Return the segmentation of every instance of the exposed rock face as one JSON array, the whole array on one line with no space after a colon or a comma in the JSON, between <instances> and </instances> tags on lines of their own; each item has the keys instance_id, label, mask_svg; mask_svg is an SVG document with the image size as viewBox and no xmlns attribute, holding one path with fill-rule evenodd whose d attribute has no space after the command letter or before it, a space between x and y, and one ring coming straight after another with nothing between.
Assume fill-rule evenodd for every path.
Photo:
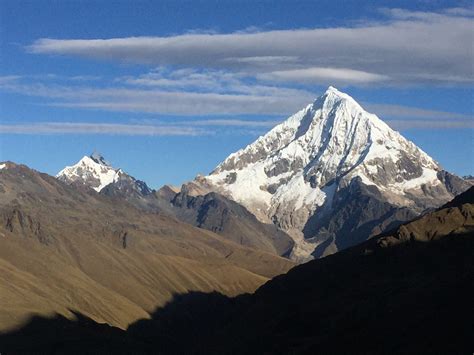
<instances>
[{"instance_id":1,"label":"exposed rock face","mask_svg":"<svg viewBox=\"0 0 474 355\"><path fill-rule=\"evenodd\" d=\"M330 87L321 97L245 148L229 156L208 176L198 178L186 186L195 194L204 194L210 191L216 191L242 204L262 221L271 222L291 234L297 242L292 256L298 260L307 260L316 247L315 256L322 256L355 244L368 237L411 218L427 209L438 207L469 187L469 183L443 170L441 166L414 144L393 130L376 116L367 112L351 97Z\"/></svg>"},{"instance_id":2,"label":"exposed rock face","mask_svg":"<svg viewBox=\"0 0 474 355\"><path fill-rule=\"evenodd\" d=\"M21 208L17 206L12 206L10 210L6 210L3 214L4 228L8 231L16 234L22 237L27 238L35 238L41 243L45 244L49 244L53 240L51 236L43 229L40 222L29 214L23 212Z\"/></svg>"},{"instance_id":3,"label":"exposed rock face","mask_svg":"<svg viewBox=\"0 0 474 355\"><path fill-rule=\"evenodd\" d=\"M121 172L118 176L116 181L105 186L99 193L110 196L114 196L126 198L146 196L152 194L153 190L149 188L145 182L138 180L133 177L129 175Z\"/></svg>"},{"instance_id":4,"label":"exposed rock face","mask_svg":"<svg viewBox=\"0 0 474 355\"><path fill-rule=\"evenodd\" d=\"M326 209L322 208L319 212L312 215L308 220L303 230L305 235L310 235L317 230L318 236L322 242L315 249L313 253L314 257L321 257L362 242L368 238L398 225L402 221L413 219L417 214L409 208L401 208L386 201L378 189L372 185L364 185L358 177L351 181L350 185L338 191L334 196L331 207Z\"/></svg>"},{"instance_id":5,"label":"exposed rock face","mask_svg":"<svg viewBox=\"0 0 474 355\"><path fill-rule=\"evenodd\" d=\"M471 186L474 184L474 180L466 179L461 178L446 171L443 170L438 173L439 180L443 182L447 190L452 194L456 196L467 190Z\"/></svg>"},{"instance_id":6,"label":"exposed rock face","mask_svg":"<svg viewBox=\"0 0 474 355\"><path fill-rule=\"evenodd\" d=\"M210 193L204 196L199 196L193 197L183 191L179 193L170 201L173 206L173 215L181 220L201 228L209 230L219 234L226 238L239 244L283 256L289 256L292 250L294 243L292 239L285 233L272 224L265 224L257 220L257 218L244 207L216 193Z\"/></svg>"}]
</instances>

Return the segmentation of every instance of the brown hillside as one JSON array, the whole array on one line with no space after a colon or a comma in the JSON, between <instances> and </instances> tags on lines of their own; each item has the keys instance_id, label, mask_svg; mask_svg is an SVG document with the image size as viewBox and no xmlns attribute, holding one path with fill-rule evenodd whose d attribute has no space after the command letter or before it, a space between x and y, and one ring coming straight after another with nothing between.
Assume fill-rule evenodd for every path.
<instances>
[{"instance_id":1,"label":"brown hillside","mask_svg":"<svg viewBox=\"0 0 474 355\"><path fill-rule=\"evenodd\" d=\"M191 291L218 291L227 295L235 295L245 292L252 292L271 277L289 270L294 265L287 260L270 254L253 250L225 240L212 232L200 229L159 214L145 213L124 202L120 202L79 187L69 186L48 175L39 173L24 166L9 163L0 173L0 330L16 327L33 314L48 315L55 313L71 316L70 310L78 311L99 322L105 322L123 328L135 320L148 317L148 313L167 302L173 294Z\"/></svg>"}]
</instances>

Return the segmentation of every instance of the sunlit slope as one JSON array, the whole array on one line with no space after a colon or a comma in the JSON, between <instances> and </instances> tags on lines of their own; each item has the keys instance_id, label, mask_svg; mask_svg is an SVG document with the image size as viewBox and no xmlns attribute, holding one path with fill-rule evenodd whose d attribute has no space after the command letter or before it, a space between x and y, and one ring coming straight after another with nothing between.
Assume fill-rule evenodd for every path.
<instances>
[{"instance_id":1,"label":"sunlit slope","mask_svg":"<svg viewBox=\"0 0 474 355\"><path fill-rule=\"evenodd\" d=\"M184 293L190 290L217 291L230 295L253 291L270 277L287 271L293 264L286 259L240 246L225 240L215 234L157 214L147 214L128 205L73 186L69 186L45 174L41 174L24 166L7 163L7 168L0 170L0 212L2 218L0 228L0 330L17 326L34 313L47 314L57 312L69 316L69 310L79 311L100 322L106 322L123 328L132 321L143 317L168 300L174 293Z\"/></svg>"}]
</instances>

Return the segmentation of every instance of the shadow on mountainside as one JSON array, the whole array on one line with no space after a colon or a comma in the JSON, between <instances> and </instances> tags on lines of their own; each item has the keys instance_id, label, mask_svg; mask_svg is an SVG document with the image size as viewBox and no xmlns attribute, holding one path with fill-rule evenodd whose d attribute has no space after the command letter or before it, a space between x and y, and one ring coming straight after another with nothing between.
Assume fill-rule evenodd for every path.
<instances>
[{"instance_id":1,"label":"shadow on mountainside","mask_svg":"<svg viewBox=\"0 0 474 355\"><path fill-rule=\"evenodd\" d=\"M372 248L372 242L296 267L285 275L278 276L263 286L254 294L230 298L217 293L208 294L196 292L176 296L168 304L154 312L149 320L141 320L131 325L127 331L97 323L79 314L75 322L60 316L50 319L36 317L20 329L0 336L0 351L4 354L27 353L139 353L172 354L255 354L396 353L471 353L473 349L474 315L472 300L472 285L474 278L474 233L455 234L429 242L412 241L386 248Z\"/></svg>"},{"instance_id":2,"label":"shadow on mountainside","mask_svg":"<svg viewBox=\"0 0 474 355\"><path fill-rule=\"evenodd\" d=\"M72 311L76 319L70 319L58 314L53 317L34 316L24 325L20 328L7 333L0 334L0 354L29 354L35 353L50 354L121 353L128 354L133 353L166 354L193 353L197 352L197 345L203 348L205 339L209 340L211 335L221 324L225 324L235 312L233 306L241 299L250 297L246 294L233 298L217 293L190 292L185 294L178 294L162 308L157 309L153 314L151 319L138 321L125 330L105 324L98 323L90 318L78 312Z\"/></svg>"}]
</instances>

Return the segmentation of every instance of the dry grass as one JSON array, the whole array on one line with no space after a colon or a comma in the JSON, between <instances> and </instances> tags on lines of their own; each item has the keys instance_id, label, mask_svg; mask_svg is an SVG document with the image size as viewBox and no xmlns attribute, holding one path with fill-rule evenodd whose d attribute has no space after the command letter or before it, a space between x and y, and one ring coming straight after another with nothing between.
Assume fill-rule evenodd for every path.
<instances>
[{"instance_id":1,"label":"dry grass","mask_svg":"<svg viewBox=\"0 0 474 355\"><path fill-rule=\"evenodd\" d=\"M19 326L33 314L49 315L55 313L72 316L71 310L78 311L99 322L105 322L123 328L135 320L148 317L148 313L166 303L174 294L192 291L217 291L230 296L245 292L252 292L271 277L289 270L294 265L289 261L271 254L250 249L225 240L218 235L160 215L143 213L124 202L119 203L88 190L66 185L49 176L9 163L6 169L0 170L0 213L2 218L0 228L0 331Z\"/></svg>"}]
</instances>

